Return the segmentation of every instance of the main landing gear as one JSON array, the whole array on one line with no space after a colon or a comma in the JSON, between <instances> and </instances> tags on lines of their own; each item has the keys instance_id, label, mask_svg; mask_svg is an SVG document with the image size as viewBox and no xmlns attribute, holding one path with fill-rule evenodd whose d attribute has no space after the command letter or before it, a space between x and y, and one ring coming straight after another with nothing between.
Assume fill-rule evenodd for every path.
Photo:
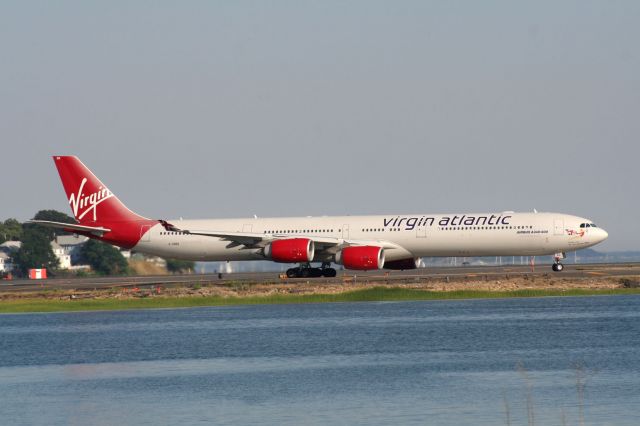
<instances>
[{"instance_id":1,"label":"main landing gear","mask_svg":"<svg viewBox=\"0 0 640 426\"><path fill-rule=\"evenodd\" d=\"M337 273L336 269L329 267L331 265L328 263L323 263L321 267L317 268L312 267L309 263L305 264L301 264L299 267L287 269L286 273L288 278L304 278L331 277L335 277Z\"/></svg>"},{"instance_id":2,"label":"main landing gear","mask_svg":"<svg viewBox=\"0 0 640 426\"><path fill-rule=\"evenodd\" d=\"M564 269L564 265L560 261L566 257L565 253L556 253L554 256L554 263L552 266L552 270L555 272L560 272Z\"/></svg>"}]
</instances>

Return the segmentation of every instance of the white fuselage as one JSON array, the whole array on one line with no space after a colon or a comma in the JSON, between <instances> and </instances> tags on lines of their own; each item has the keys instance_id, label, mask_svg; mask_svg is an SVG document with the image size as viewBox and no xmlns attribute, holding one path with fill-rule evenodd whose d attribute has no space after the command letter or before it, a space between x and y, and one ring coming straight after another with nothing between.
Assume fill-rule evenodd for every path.
<instances>
[{"instance_id":1,"label":"white fuselage","mask_svg":"<svg viewBox=\"0 0 640 426\"><path fill-rule=\"evenodd\" d=\"M178 220L169 221L179 229L202 230L236 233L254 233L283 237L302 238L307 237L336 239L350 243L378 245L388 242L398 246L385 251L387 261L432 256L518 256L549 255L586 248L603 241L608 234L600 228L583 226L590 224L590 220L571 215L551 213L505 213L427 214L405 215L266 218L199 220ZM265 260L261 249L244 247L221 238L201 235L192 235L168 231L159 224L150 229L133 249L138 251L163 257L204 261ZM312 260L327 262L333 261L330 253L324 253Z\"/></svg>"}]
</instances>

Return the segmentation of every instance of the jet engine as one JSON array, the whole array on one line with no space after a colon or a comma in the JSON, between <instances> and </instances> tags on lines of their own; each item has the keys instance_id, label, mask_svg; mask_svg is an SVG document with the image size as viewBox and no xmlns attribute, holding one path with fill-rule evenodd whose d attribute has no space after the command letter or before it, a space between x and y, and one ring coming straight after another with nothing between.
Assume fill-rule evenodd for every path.
<instances>
[{"instance_id":1,"label":"jet engine","mask_svg":"<svg viewBox=\"0 0 640 426\"><path fill-rule=\"evenodd\" d=\"M384 248L373 246L352 246L343 249L336 254L336 263L341 264L347 269L358 270L367 270L382 269L385 262Z\"/></svg>"},{"instance_id":2,"label":"jet engine","mask_svg":"<svg viewBox=\"0 0 640 426\"><path fill-rule=\"evenodd\" d=\"M292 239L285 239L272 241L264 249L264 256L276 262L287 263L310 262L313 260L315 248L313 241L305 238L294 238Z\"/></svg>"}]
</instances>

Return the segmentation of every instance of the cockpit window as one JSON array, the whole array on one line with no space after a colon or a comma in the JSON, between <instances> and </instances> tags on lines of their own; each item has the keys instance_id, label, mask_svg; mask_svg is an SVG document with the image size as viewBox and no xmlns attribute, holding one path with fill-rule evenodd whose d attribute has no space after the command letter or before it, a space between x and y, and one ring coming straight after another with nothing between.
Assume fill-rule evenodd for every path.
<instances>
[{"instance_id":1,"label":"cockpit window","mask_svg":"<svg viewBox=\"0 0 640 426\"><path fill-rule=\"evenodd\" d=\"M580 228L585 228L586 226L585 222L584 224L583 222L581 225L580 223Z\"/></svg>"},{"instance_id":2,"label":"cockpit window","mask_svg":"<svg viewBox=\"0 0 640 426\"><path fill-rule=\"evenodd\" d=\"M595 224L591 223L591 225L590 223L591 227L595 227L593 228L597 227Z\"/></svg>"}]
</instances>

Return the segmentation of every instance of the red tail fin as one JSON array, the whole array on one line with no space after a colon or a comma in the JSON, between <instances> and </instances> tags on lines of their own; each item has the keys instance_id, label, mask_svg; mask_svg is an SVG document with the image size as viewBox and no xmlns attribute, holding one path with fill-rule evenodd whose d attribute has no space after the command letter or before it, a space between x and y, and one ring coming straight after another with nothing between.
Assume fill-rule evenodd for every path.
<instances>
[{"instance_id":1,"label":"red tail fin","mask_svg":"<svg viewBox=\"0 0 640 426\"><path fill-rule=\"evenodd\" d=\"M74 216L81 224L93 226L107 222L115 222L145 219L129 210L76 156L55 156L54 161L61 179Z\"/></svg>"},{"instance_id":2,"label":"red tail fin","mask_svg":"<svg viewBox=\"0 0 640 426\"><path fill-rule=\"evenodd\" d=\"M101 239L111 243L125 247L135 246L144 232L140 229L148 230L151 223L157 223L138 215L130 210L75 156L54 156L54 161L61 179L73 214L76 219L81 225L92 226L103 226L112 230Z\"/></svg>"}]
</instances>

